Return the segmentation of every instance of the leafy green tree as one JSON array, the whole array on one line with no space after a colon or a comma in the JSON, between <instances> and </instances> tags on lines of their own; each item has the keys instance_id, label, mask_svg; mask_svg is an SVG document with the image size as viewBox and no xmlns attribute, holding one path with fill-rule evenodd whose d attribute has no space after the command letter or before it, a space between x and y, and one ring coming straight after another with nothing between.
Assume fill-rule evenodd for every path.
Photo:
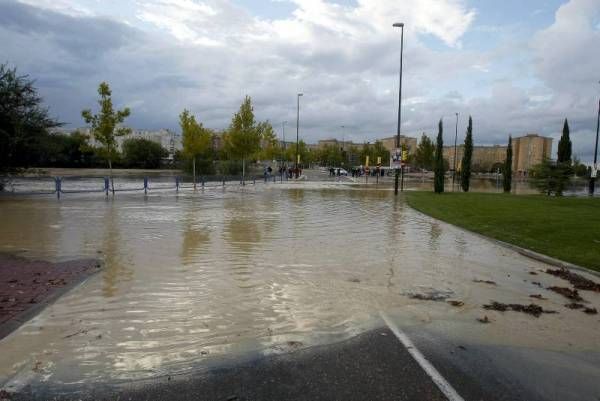
<instances>
[{"instance_id":1,"label":"leafy green tree","mask_svg":"<svg viewBox=\"0 0 600 401\"><path fill-rule=\"evenodd\" d=\"M572 144L570 138L569 127L567 119L565 119L563 129L562 135L559 141L558 146L557 163L564 163L571 164L572 150Z\"/></svg>"},{"instance_id":2,"label":"leafy green tree","mask_svg":"<svg viewBox=\"0 0 600 401\"><path fill-rule=\"evenodd\" d=\"M430 171L434 169L435 157L435 146L433 142L425 133L423 133L420 141L415 153L414 163L418 168L425 169Z\"/></svg>"},{"instance_id":3,"label":"leafy green tree","mask_svg":"<svg viewBox=\"0 0 600 401\"><path fill-rule=\"evenodd\" d=\"M581 162L578 157L574 156L573 159L572 167L575 175L578 177L586 177L588 174L588 166L582 163Z\"/></svg>"},{"instance_id":4,"label":"leafy green tree","mask_svg":"<svg viewBox=\"0 0 600 401\"><path fill-rule=\"evenodd\" d=\"M513 157L512 140L512 136L509 135L508 146L507 145L506 157L503 170L503 186L504 192L509 193L512 188L512 169Z\"/></svg>"},{"instance_id":5,"label":"leafy green tree","mask_svg":"<svg viewBox=\"0 0 600 401\"><path fill-rule=\"evenodd\" d=\"M461 164L461 186L464 192L468 192L470 183L472 158L473 149L472 126L472 119L469 115L469 119L467 131L464 144L464 150L462 159Z\"/></svg>"},{"instance_id":6,"label":"leafy green tree","mask_svg":"<svg viewBox=\"0 0 600 401\"><path fill-rule=\"evenodd\" d=\"M326 166L341 166L344 161L345 161L341 150L338 146L331 144L332 145L327 145L317 151L316 157L320 164Z\"/></svg>"},{"instance_id":7,"label":"leafy green tree","mask_svg":"<svg viewBox=\"0 0 600 401\"><path fill-rule=\"evenodd\" d=\"M313 157L312 153L304 141L300 140L298 143L298 154L300 157L300 164L305 165L309 165L313 161ZM296 146L291 146L286 149L286 160L295 160L296 156Z\"/></svg>"},{"instance_id":8,"label":"leafy green tree","mask_svg":"<svg viewBox=\"0 0 600 401\"><path fill-rule=\"evenodd\" d=\"M573 171L571 167L565 163L554 163L547 159L546 158L543 162L533 167L531 173L534 183L540 192L549 196L553 195L558 196L562 196L565 188Z\"/></svg>"},{"instance_id":9,"label":"leafy green tree","mask_svg":"<svg viewBox=\"0 0 600 401\"><path fill-rule=\"evenodd\" d=\"M200 158L204 160L208 159L212 143L212 133L203 127L202 123L198 123L193 115L185 108L179 117L179 121L182 132L182 138L183 154L187 159L192 161L192 169L194 188L196 187L196 167L197 159ZM207 169L206 162L203 162L205 171Z\"/></svg>"},{"instance_id":10,"label":"leafy green tree","mask_svg":"<svg viewBox=\"0 0 600 401\"><path fill-rule=\"evenodd\" d=\"M272 126L268 121L258 123L258 128L262 135L261 140L261 149L259 157L263 160L274 160L280 158L282 154L282 150L278 141L276 135Z\"/></svg>"},{"instance_id":11,"label":"leafy green tree","mask_svg":"<svg viewBox=\"0 0 600 401\"><path fill-rule=\"evenodd\" d=\"M260 143L262 136L261 129L265 128L256 123L250 96L246 96L238 112L234 114L227 134L225 137L225 144L228 154L233 157L242 160L242 174L244 180L247 160L255 155L260 149Z\"/></svg>"},{"instance_id":12,"label":"leafy green tree","mask_svg":"<svg viewBox=\"0 0 600 401\"><path fill-rule=\"evenodd\" d=\"M101 82L98 88L100 110L98 114L92 114L91 109L82 110L82 116L86 124L91 124L91 132L95 140L102 144L102 155L107 160L110 171L111 187L114 194L114 183L112 175L112 162L118 151L116 144L116 137L129 134L132 130L120 126L130 114L130 109L127 107L121 110L114 110L112 100L112 93L107 82Z\"/></svg>"},{"instance_id":13,"label":"leafy green tree","mask_svg":"<svg viewBox=\"0 0 600 401\"><path fill-rule=\"evenodd\" d=\"M15 68L10 68L5 64L0 64L0 174L14 172L19 167L26 167L35 161L40 152L39 147L40 141L48 135L48 130L60 126L59 122L49 117L47 108L43 107L41 98L38 94L33 81L26 75L19 76Z\"/></svg>"},{"instance_id":14,"label":"leafy green tree","mask_svg":"<svg viewBox=\"0 0 600 401\"><path fill-rule=\"evenodd\" d=\"M435 155L434 178L434 189L435 193L444 193L444 169L443 146L443 129L442 120L440 119L438 126L438 131L436 147Z\"/></svg>"},{"instance_id":15,"label":"leafy green tree","mask_svg":"<svg viewBox=\"0 0 600 401\"><path fill-rule=\"evenodd\" d=\"M123 161L127 166L139 168L151 169L160 167L161 161L162 158L168 156L168 151L159 144L153 141L141 138L131 138L124 141L122 146L123 154Z\"/></svg>"}]
</instances>

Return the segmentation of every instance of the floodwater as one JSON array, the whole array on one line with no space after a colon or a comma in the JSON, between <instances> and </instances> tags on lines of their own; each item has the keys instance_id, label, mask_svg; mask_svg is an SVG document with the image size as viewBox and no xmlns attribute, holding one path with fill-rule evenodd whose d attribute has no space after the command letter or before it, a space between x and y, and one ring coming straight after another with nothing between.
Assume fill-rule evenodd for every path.
<instances>
[{"instance_id":1,"label":"floodwater","mask_svg":"<svg viewBox=\"0 0 600 401\"><path fill-rule=\"evenodd\" d=\"M65 195L60 201L51 196L0 198L0 251L16 253L26 257L59 260L92 256L102 259L105 268L0 342L0 384L16 390L25 384L74 385L89 383L113 383L195 371L242 356L286 352L297 348L345 339L380 324L379 311L391 312L401 326L424 325L486 343L559 350L596 351L600 348L597 317L563 307L567 300L534 284L567 286L566 282L542 272L548 267L489 241L418 213L388 190L308 182L300 183L215 187L197 191L137 193L121 193L106 199L103 194ZM483 311L482 304L494 301L530 304L529 295L540 293L548 299L538 303L559 313L536 318L519 313ZM410 294L428 294L466 302L462 308L446 303L411 299ZM586 292L582 296L593 306L600 308L600 295ZM495 324L482 325L475 318L488 315ZM472 280L491 280L497 284L476 283Z\"/></svg>"}]
</instances>

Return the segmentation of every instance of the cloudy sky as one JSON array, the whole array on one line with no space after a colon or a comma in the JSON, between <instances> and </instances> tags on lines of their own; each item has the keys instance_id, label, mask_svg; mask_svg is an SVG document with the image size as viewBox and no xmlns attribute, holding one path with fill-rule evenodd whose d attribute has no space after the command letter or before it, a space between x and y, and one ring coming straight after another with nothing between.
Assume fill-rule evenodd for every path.
<instances>
[{"instance_id":1,"label":"cloudy sky","mask_svg":"<svg viewBox=\"0 0 600 401\"><path fill-rule=\"evenodd\" d=\"M393 0L0 0L0 59L34 78L52 114L72 127L82 126L81 109L95 106L97 84L105 79L111 85L116 105L132 107L131 126L150 129L167 128L178 130L178 114L185 108L191 109L208 128L224 129L246 93L252 97L258 119L271 121L280 133L281 121L288 121L288 135L295 133L296 93L301 92L301 136L309 142L341 135L344 125L346 138L359 142L395 134L396 126L400 31L391 27L394 22L406 23L403 93L403 133L416 136L423 132L435 135L438 118L444 117L446 142L453 142L456 111L460 113L459 136L464 136L467 115L473 115L475 142L481 144L505 143L508 134L535 132L559 138L563 118L569 118L575 153L588 162L592 157L600 83L600 1L596 0Z\"/></svg>"}]
</instances>

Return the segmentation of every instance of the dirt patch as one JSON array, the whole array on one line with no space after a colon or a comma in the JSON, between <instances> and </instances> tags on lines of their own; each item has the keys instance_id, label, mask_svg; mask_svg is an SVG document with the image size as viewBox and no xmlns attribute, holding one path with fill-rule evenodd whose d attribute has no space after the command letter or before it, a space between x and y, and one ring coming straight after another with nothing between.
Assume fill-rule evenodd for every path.
<instances>
[{"instance_id":1,"label":"dirt patch","mask_svg":"<svg viewBox=\"0 0 600 401\"><path fill-rule=\"evenodd\" d=\"M572 272L564 268L558 269L547 269L545 273L559 277L570 282L576 289L589 291L600 292L600 284L586 278L578 274Z\"/></svg>"},{"instance_id":2,"label":"dirt patch","mask_svg":"<svg viewBox=\"0 0 600 401\"><path fill-rule=\"evenodd\" d=\"M541 306L534 304L525 305L519 304L506 304L494 301L493 300L491 304L483 305L484 309L497 311L504 312L508 310L516 311L526 313L538 317L543 313L550 314L557 313L556 311L548 310L544 310Z\"/></svg>"},{"instance_id":3,"label":"dirt patch","mask_svg":"<svg viewBox=\"0 0 600 401\"><path fill-rule=\"evenodd\" d=\"M576 289L574 290L568 289L570 288L553 286L552 287L548 287L547 289L555 292L562 295L567 298L575 301L579 302L583 301L583 298L581 297Z\"/></svg>"},{"instance_id":4,"label":"dirt patch","mask_svg":"<svg viewBox=\"0 0 600 401\"><path fill-rule=\"evenodd\" d=\"M72 286L80 282L85 278L99 270L100 265L98 261L89 259L55 263L27 259L5 254L0 254L0 338L5 336L40 310L49 302Z\"/></svg>"}]
</instances>

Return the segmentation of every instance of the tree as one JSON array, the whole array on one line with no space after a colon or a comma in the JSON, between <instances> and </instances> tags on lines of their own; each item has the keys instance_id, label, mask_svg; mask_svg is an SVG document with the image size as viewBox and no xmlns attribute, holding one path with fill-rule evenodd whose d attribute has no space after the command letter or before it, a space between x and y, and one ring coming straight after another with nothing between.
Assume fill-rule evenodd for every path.
<instances>
[{"instance_id":1,"label":"tree","mask_svg":"<svg viewBox=\"0 0 600 401\"><path fill-rule=\"evenodd\" d=\"M160 144L153 141L141 138L132 138L124 141L122 146L123 152L123 160L126 165L133 167L150 169L160 167L161 159L168 155L168 151L161 146Z\"/></svg>"},{"instance_id":2,"label":"tree","mask_svg":"<svg viewBox=\"0 0 600 401\"><path fill-rule=\"evenodd\" d=\"M39 143L48 134L48 130L63 125L48 116L48 109L42 106L42 100L34 86L34 81L30 80L27 75L19 76L15 68L10 68L5 64L0 64L0 174L14 172L17 167L27 167L39 153Z\"/></svg>"},{"instance_id":3,"label":"tree","mask_svg":"<svg viewBox=\"0 0 600 401\"><path fill-rule=\"evenodd\" d=\"M562 196L563 193L570 176L574 173L571 167L565 163L554 163L547 159L532 168L531 175L534 179L534 183L540 192L549 196L551 195Z\"/></svg>"},{"instance_id":4,"label":"tree","mask_svg":"<svg viewBox=\"0 0 600 401\"><path fill-rule=\"evenodd\" d=\"M415 153L415 163L418 168L425 169L430 171L434 169L435 159L435 146L433 142L425 133L423 133L420 141Z\"/></svg>"},{"instance_id":5,"label":"tree","mask_svg":"<svg viewBox=\"0 0 600 401\"><path fill-rule=\"evenodd\" d=\"M242 172L243 180L245 177L245 166L246 160L256 154L260 149L260 143L262 136L261 129L265 128L256 123L254 116L253 109L250 96L246 96L238 112L234 114L226 138L225 145L229 154L235 158L242 159Z\"/></svg>"},{"instance_id":6,"label":"tree","mask_svg":"<svg viewBox=\"0 0 600 401\"><path fill-rule=\"evenodd\" d=\"M198 123L193 115L186 109L179 116L182 133L182 139L183 153L186 158L192 160L192 168L194 188L196 188L196 162L198 157L208 158L211 147L211 143L212 137L211 132L203 127L202 123Z\"/></svg>"},{"instance_id":7,"label":"tree","mask_svg":"<svg viewBox=\"0 0 600 401\"><path fill-rule=\"evenodd\" d=\"M509 193L512 188L512 163L513 157L512 140L512 136L509 135L508 145L506 152L506 157L503 170L503 186L504 192Z\"/></svg>"},{"instance_id":8,"label":"tree","mask_svg":"<svg viewBox=\"0 0 600 401\"><path fill-rule=\"evenodd\" d=\"M312 153L304 141L300 140L298 143L298 154L300 157L300 163L307 165L311 163L313 159ZM294 160L296 157L296 146L293 146L286 149L286 160Z\"/></svg>"},{"instance_id":9,"label":"tree","mask_svg":"<svg viewBox=\"0 0 600 401\"><path fill-rule=\"evenodd\" d=\"M438 126L438 132L437 139L435 156L434 177L434 189L435 193L444 193L444 169L443 146L443 129L442 120L440 119Z\"/></svg>"},{"instance_id":10,"label":"tree","mask_svg":"<svg viewBox=\"0 0 600 401\"><path fill-rule=\"evenodd\" d=\"M333 167L342 165L344 161L343 153L339 147L335 145L331 144L325 146L317 151L316 159L321 165Z\"/></svg>"},{"instance_id":11,"label":"tree","mask_svg":"<svg viewBox=\"0 0 600 401\"><path fill-rule=\"evenodd\" d=\"M117 152L116 143L116 137L129 134L132 130L120 126L130 114L130 109L126 107L121 110L114 110L112 100L112 93L107 82L101 82L98 88L100 112L97 114L92 114L91 109L82 110L82 116L86 124L91 124L91 132L95 140L102 144L103 157L107 160L110 171L111 187L114 195L114 184L112 174L112 162Z\"/></svg>"},{"instance_id":12,"label":"tree","mask_svg":"<svg viewBox=\"0 0 600 401\"><path fill-rule=\"evenodd\" d=\"M267 121L258 123L258 128L262 135L261 140L261 147L260 158L263 160L273 160L281 157L282 151L273 128L271 124Z\"/></svg>"},{"instance_id":13,"label":"tree","mask_svg":"<svg viewBox=\"0 0 600 401\"><path fill-rule=\"evenodd\" d=\"M563 129L562 135L558 144L558 148L557 161L558 163L562 163L571 164L572 150L572 144L570 138L569 127L567 119L565 119Z\"/></svg>"},{"instance_id":14,"label":"tree","mask_svg":"<svg viewBox=\"0 0 600 401\"><path fill-rule=\"evenodd\" d=\"M471 172L471 168L473 148L472 127L472 119L470 115L469 119L467 131L464 144L464 150L462 159L461 164L461 186L464 192L468 192L469 188Z\"/></svg>"}]
</instances>

